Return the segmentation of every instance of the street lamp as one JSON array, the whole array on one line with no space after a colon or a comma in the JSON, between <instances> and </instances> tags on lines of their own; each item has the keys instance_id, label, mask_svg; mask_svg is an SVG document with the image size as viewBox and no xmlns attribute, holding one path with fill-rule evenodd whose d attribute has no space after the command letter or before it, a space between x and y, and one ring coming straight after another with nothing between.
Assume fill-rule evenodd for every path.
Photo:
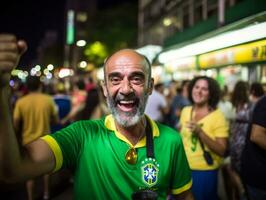
<instances>
[{"instance_id":1,"label":"street lamp","mask_svg":"<svg viewBox=\"0 0 266 200\"><path fill-rule=\"evenodd\" d=\"M84 40L78 40L76 43L77 46L80 47L84 47L86 45L86 41Z\"/></svg>"}]
</instances>

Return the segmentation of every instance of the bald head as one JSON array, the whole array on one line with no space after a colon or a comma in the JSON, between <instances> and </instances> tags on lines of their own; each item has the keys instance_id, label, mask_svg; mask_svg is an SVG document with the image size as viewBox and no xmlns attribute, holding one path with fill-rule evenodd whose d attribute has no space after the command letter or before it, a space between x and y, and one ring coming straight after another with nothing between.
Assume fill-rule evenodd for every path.
<instances>
[{"instance_id":1,"label":"bald head","mask_svg":"<svg viewBox=\"0 0 266 200\"><path fill-rule=\"evenodd\" d=\"M128 127L133 126L140 122L140 121L144 115L145 106L149 95L152 93L153 87L153 79L151 79L151 68L148 60L142 55L133 50L129 49L124 49L115 53L106 60L104 67L104 84L102 84L104 95L106 97L108 106L117 123L124 127Z\"/></svg>"},{"instance_id":2,"label":"bald head","mask_svg":"<svg viewBox=\"0 0 266 200\"><path fill-rule=\"evenodd\" d=\"M150 80L151 76L151 66L149 60L143 55L139 53L134 50L130 49L123 49L118 51L106 59L105 63L104 64L104 78L106 81L106 71L108 67L117 66L128 66L128 67L136 65L141 66L143 66L145 70L148 75L148 80Z\"/></svg>"}]
</instances>

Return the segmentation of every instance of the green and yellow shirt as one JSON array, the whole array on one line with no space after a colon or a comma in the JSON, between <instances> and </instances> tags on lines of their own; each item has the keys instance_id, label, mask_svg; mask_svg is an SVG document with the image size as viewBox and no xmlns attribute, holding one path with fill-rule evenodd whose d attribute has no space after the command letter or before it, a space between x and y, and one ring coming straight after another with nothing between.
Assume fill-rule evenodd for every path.
<instances>
[{"instance_id":1,"label":"green and yellow shirt","mask_svg":"<svg viewBox=\"0 0 266 200\"><path fill-rule=\"evenodd\" d=\"M152 129L154 141L154 151L155 159L146 157L146 137L142 138L136 145L138 159L135 165L128 164L125 159L125 155L131 145L129 141L120 133L116 130L113 117L110 115L99 120L92 120L82 121L74 123L68 127L59 131L52 135L48 135L42 138L46 141L53 151L55 156L56 161L55 172L61 168L71 168L74 172L74 192L75 199L83 200L94 199L131 199L131 194L141 189L151 189L157 192L159 199L166 199L167 193L170 189L173 194L178 194L190 188L192 184L190 171L184 150L181 138L176 131L168 127L153 121L149 119Z\"/></svg>"},{"instance_id":2,"label":"green and yellow shirt","mask_svg":"<svg viewBox=\"0 0 266 200\"><path fill-rule=\"evenodd\" d=\"M218 155L213 152L205 145L206 150L210 152L214 162L213 165L208 165L205 160L203 156L203 151L198 140L199 139L193 140L191 131L186 127L186 123L191 120L192 106L187 106L182 110L180 118L181 130L181 136L182 136L186 154L189 162L190 168L193 170L210 170L217 169L221 165L222 161L222 157ZM198 123L206 134L215 141L215 138L228 138L229 130L228 132L229 127L223 114L220 109L216 109L202 119L198 121Z\"/></svg>"}]
</instances>

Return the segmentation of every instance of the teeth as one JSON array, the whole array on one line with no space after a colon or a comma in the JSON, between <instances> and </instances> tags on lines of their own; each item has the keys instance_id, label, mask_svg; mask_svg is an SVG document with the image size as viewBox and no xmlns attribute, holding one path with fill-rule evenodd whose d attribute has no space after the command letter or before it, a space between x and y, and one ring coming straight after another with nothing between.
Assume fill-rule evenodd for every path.
<instances>
[{"instance_id":1,"label":"teeth","mask_svg":"<svg viewBox=\"0 0 266 200\"><path fill-rule=\"evenodd\" d=\"M120 101L120 104L131 104L135 102L132 100L130 101Z\"/></svg>"}]
</instances>

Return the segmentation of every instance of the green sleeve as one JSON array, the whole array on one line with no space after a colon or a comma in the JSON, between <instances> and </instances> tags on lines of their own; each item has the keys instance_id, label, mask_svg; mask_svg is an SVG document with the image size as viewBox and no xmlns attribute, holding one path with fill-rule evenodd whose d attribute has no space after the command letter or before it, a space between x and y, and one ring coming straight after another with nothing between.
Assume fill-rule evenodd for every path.
<instances>
[{"instance_id":1,"label":"green sleeve","mask_svg":"<svg viewBox=\"0 0 266 200\"><path fill-rule=\"evenodd\" d=\"M65 128L51 135L54 138L58 144L61 150L62 154L62 163L63 163L62 167L64 168L68 168L73 169L75 168L83 148L84 140L84 128L81 122L76 122Z\"/></svg>"},{"instance_id":2,"label":"green sleeve","mask_svg":"<svg viewBox=\"0 0 266 200\"><path fill-rule=\"evenodd\" d=\"M189 189L192 185L191 171L189 166L180 135L178 133L178 139L175 146L175 152L173 169L173 173L172 188L172 194L178 194Z\"/></svg>"}]
</instances>

